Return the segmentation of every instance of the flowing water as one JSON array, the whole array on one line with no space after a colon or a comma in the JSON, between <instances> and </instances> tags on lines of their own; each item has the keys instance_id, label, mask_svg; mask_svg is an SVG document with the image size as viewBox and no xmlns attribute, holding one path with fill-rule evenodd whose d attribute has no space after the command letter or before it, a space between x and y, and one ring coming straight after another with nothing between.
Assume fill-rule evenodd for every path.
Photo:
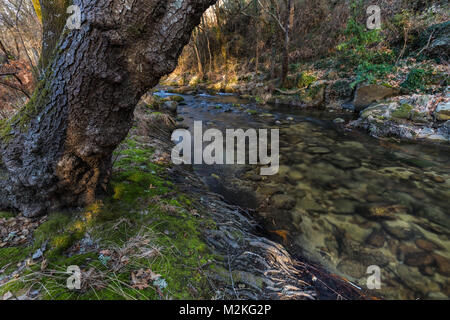
<instances>
[{"instance_id":1,"label":"flowing water","mask_svg":"<svg viewBox=\"0 0 450 320\"><path fill-rule=\"evenodd\" d=\"M339 117L349 121L354 115L323 112L308 112L291 108L278 108L258 105L231 95L201 95L183 96L186 100L178 109L178 115L184 118L183 124L192 129L193 121L203 121L204 129L280 128L280 173L271 177L261 177L255 167L232 165L198 165L194 168L212 190L222 193L229 201L243 206L257 207L257 216L269 234L282 243L295 255L303 257L350 281L367 290L368 266L378 266L381 272L381 289L370 291L373 295L393 299L447 299L450 295L450 211L448 207L450 195L450 154L448 146L439 146L378 140L358 131L349 131L332 121ZM163 96L170 95L162 91L156 94Z\"/></svg>"}]
</instances>

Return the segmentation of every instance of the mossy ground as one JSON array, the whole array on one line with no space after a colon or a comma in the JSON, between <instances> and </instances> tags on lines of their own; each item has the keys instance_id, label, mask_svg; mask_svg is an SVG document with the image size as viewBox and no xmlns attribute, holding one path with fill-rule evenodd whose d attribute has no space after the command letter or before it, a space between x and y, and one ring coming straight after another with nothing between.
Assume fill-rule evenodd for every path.
<instances>
[{"instance_id":1,"label":"mossy ground","mask_svg":"<svg viewBox=\"0 0 450 320\"><path fill-rule=\"evenodd\" d=\"M179 193L167 174L167 164L151 162L153 150L132 138L123 143L116 153L117 159L114 165L114 172L110 187L110 196L78 212L60 212L49 215L47 220L35 230L33 242L22 247L0 248L0 270L4 270L0 276L10 274L21 264L26 266L6 283L0 286L0 296L10 291L16 296L38 289L40 299L210 299L214 294L208 280L207 273L214 265L214 258L203 239L201 230L214 227L213 221L199 215L194 207L194 201L184 194ZM144 288L133 287L132 274L140 270L149 270L160 275L166 285L158 286L151 282ZM72 265L80 266L82 273L82 290L74 291L67 289L66 284L68 277L67 268ZM44 260L32 261L31 256L35 251L44 247ZM158 254L147 255L143 253L153 250ZM85 246L88 238L91 246ZM6 217L10 218L10 214L2 213ZM103 252L112 252L109 256Z\"/></svg>"}]
</instances>

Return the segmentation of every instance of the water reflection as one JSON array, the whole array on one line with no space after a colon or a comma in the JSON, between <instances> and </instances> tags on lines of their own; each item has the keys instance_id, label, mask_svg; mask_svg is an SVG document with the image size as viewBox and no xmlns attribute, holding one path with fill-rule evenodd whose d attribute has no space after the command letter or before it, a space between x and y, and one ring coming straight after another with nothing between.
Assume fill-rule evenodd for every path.
<instances>
[{"instance_id":1,"label":"water reflection","mask_svg":"<svg viewBox=\"0 0 450 320\"><path fill-rule=\"evenodd\" d=\"M339 115L321 112L307 113L298 110L261 107L233 96L186 96L185 105L179 107L179 112L188 127L195 120L203 120L211 129L281 127L280 138L281 169L279 174L273 177L260 177L257 173L258 168L239 166L196 166L196 170L215 191L222 192L229 200L241 205L256 206L265 228L294 252L324 266L329 270L347 278L362 286L366 284L368 267L375 264L382 269L382 289L376 293L388 298L403 299L427 298L434 299L450 297L450 219L448 205L450 194L450 154L448 148L418 144L389 142L372 139L361 132L347 132L333 123L333 119L339 117L347 119L352 115L344 114Z\"/></svg>"}]
</instances>

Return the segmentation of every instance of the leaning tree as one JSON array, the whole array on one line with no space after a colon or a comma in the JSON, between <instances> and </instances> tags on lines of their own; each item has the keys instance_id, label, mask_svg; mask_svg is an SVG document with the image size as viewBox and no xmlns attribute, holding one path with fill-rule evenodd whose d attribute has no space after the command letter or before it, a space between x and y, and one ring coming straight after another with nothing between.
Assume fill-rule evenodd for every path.
<instances>
[{"instance_id":1,"label":"leaning tree","mask_svg":"<svg viewBox=\"0 0 450 320\"><path fill-rule=\"evenodd\" d=\"M173 71L184 46L188 43L193 28L199 24L201 16L216 0L40 0L43 26L43 45L40 66L41 78L31 99L16 116L1 124L0 141L0 208L20 210L25 216L36 216L56 208L85 205L92 202L105 186L111 173L111 158L114 150L126 136L132 124L134 108L142 95L158 83L161 77ZM81 29L70 30L65 27L66 11L69 4L79 6L81 13Z\"/></svg>"}]
</instances>

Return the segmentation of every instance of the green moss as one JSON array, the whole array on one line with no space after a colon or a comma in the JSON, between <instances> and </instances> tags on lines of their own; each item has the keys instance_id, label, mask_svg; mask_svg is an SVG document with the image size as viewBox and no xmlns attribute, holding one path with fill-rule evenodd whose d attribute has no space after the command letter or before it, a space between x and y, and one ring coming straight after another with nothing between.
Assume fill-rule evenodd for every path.
<instances>
[{"instance_id":1,"label":"green moss","mask_svg":"<svg viewBox=\"0 0 450 320\"><path fill-rule=\"evenodd\" d=\"M152 284L146 289L138 290L131 287L131 273L141 269L150 269L161 276L167 283L167 288L162 289L162 293L173 299L210 299L214 293L207 279L210 263L217 258L209 251L201 230L215 227L214 222L191 212L194 205L194 200L179 192L169 178L164 167L150 162L153 151L145 147L132 138L126 140L116 153L119 157L114 166L110 196L88 207L76 214L54 213L35 232L34 244L24 249L8 249L3 256L0 249L0 257L12 255L14 264L26 258L37 249L47 242L47 250L43 253L48 262L47 272L39 272L40 264L29 267L19 279L10 281L6 286L0 287L0 293L10 291L17 295L32 282L39 283L47 289L42 292L41 299L77 299L81 300L104 299L161 299L156 289ZM127 245L131 239L140 234L148 234L153 247L159 248L160 255L150 258L136 256L130 257L130 262L118 271L112 271L112 261L99 261L99 250L111 248L121 248ZM92 269L101 277L101 286L93 285L81 291L71 291L66 288L67 275L65 270L72 265L76 265L85 271ZM87 232L100 249L81 254L70 254Z\"/></svg>"},{"instance_id":2,"label":"green moss","mask_svg":"<svg viewBox=\"0 0 450 320\"><path fill-rule=\"evenodd\" d=\"M265 103L264 99L258 96L255 96L254 99L257 104L263 104Z\"/></svg>"},{"instance_id":3,"label":"green moss","mask_svg":"<svg viewBox=\"0 0 450 320\"><path fill-rule=\"evenodd\" d=\"M408 104L403 104L392 113L392 117L400 119L410 119L414 113L413 110L413 106L412 106Z\"/></svg>"},{"instance_id":4,"label":"green moss","mask_svg":"<svg viewBox=\"0 0 450 320\"><path fill-rule=\"evenodd\" d=\"M4 274L8 274L8 273L13 271L17 268L17 264L25 260L30 257L32 250L31 248L23 247L21 246L19 247L0 248L0 270L5 269Z\"/></svg>"},{"instance_id":5,"label":"green moss","mask_svg":"<svg viewBox=\"0 0 450 320\"><path fill-rule=\"evenodd\" d=\"M403 87L415 92L420 91L418 92L422 92L426 90L428 85L430 85L433 81L433 74L432 70L428 69L415 68L411 70L406 79L401 85Z\"/></svg>"},{"instance_id":6,"label":"green moss","mask_svg":"<svg viewBox=\"0 0 450 320\"><path fill-rule=\"evenodd\" d=\"M14 217L14 214L10 212L8 212L0 211L0 219L4 218L7 219Z\"/></svg>"},{"instance_id":7,"label":"green moss","mask_svg":"<svg viewBox=\"0 0 450 320\"><path fill-rule=\"evenodd\" d=\"M296 87L299 88L304 88L309 86L313 83L317 81L317 77L313 74L310 72L301 72L298 76L297 74L296 83Z\"/></svg>"},{"instance_id":8,"label":"green moss","mask_svg":"<svg viewBox=\"0 0 450 320\"><path fill-rule=\"evenodd\" d=\"M179 102L179 103L184 101L185 100L182 96L174 95L175 96L171 96L169 97L170 101L172 101Z\"/></svg>"}]
</instances>

